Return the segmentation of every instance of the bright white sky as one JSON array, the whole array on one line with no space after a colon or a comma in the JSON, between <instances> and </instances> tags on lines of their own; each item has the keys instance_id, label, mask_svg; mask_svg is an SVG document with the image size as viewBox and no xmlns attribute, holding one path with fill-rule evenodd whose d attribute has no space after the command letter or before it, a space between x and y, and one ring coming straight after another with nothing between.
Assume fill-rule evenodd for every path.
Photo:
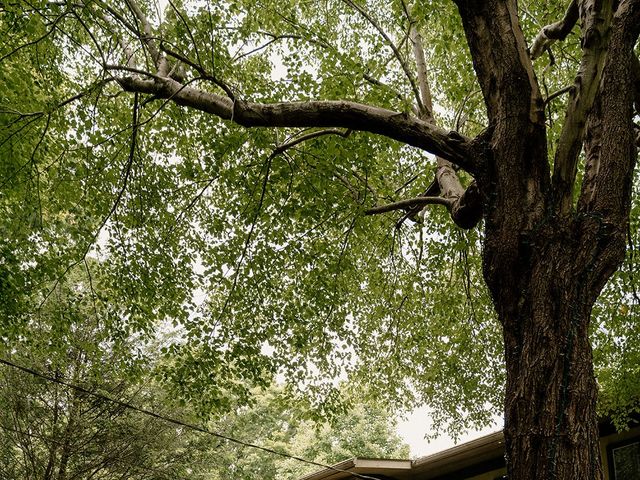
<instances>
[{"instance_id":1,"label":"bright white sky","mask_svg":"<svg viewBox=\"0 0 640 480\"><path fill-rule=\"evenodd\" d=\"M495 425L479 431L472 431L460 436L457 443L451 438L445 435L429 442L424 439L425 435L431 432L431 426L430 422L429 411L426 407L415 409L404 421L399 422L398 427L398 433L411 448L411 457L416 458L435 453L489 434L501 430L503 425L501 417L494 417Z\"/></svg>"}]
</instances>

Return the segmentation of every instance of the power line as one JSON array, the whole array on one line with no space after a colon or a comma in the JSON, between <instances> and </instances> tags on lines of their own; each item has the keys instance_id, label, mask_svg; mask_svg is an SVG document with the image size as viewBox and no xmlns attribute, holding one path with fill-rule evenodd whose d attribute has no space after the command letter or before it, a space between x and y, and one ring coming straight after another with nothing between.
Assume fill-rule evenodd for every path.
<instances>
[{"instance_id":1,"label":"power line","mask_svg":"<svg viewBox=\"0 0 640 480\"><path fill-rule=\"evenodd\" d=\"M14 368L44 380L64 386L94 397L120 406L125 408L154 418L169 423L202 433L236 444L286 458L292 459L306 464L324 468L339 473L347 473L353 477L365 480L379 480L377 478L357 473L300 457L290 454L240 440L208 429L197 425L191 424L175 418L162 415L150 410L135 406L131 404L88 389L79 385L71 383L62 379L50 376L28 367L22 366L0 357L0 364Z\"/></svg>"}]
</instances>

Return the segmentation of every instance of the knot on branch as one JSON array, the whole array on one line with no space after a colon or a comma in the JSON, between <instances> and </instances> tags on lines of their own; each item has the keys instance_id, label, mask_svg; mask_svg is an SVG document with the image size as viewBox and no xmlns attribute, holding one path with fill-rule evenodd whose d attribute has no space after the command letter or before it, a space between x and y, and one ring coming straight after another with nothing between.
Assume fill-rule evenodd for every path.
<instances>
[{"instance_id":1,"label":"knot on branch","mask_svg":"<svg viewBox=\"0 0 640 480\"><path fill-rule=\"evenodd\" d=\"M464 229L472 229L479 223L483 216L482 197L480 190L475 181L468 186L463 195L458 198L452 205L450 211L452 219L457 226Z\"/></svg>"},{"instance_id":2,"label":"knot on branch","mask_svg":"<svg viewBox=\"0 0 640 480\"><path fill-rule=\"evenodd\" d=\"M467 141L461 134L454 130L450 130L447 135L448 139L455 143L463 143Z\"/></svg>"}]
</instances>

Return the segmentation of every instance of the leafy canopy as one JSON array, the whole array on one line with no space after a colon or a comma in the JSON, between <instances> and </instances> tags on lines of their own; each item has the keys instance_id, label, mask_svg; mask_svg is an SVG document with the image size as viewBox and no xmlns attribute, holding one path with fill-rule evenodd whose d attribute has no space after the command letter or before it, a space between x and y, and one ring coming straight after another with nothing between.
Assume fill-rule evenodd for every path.
<instances>
[{"instance_id":1,"label":"leafy canopy","mask_svg":"<svg viewBox=\"0 0 640 480\"><path fill-rule=\"evenodd\" d=\"M454 227L440 206L429 207L422 223L398 222L400 215L363 216L369 206L419 195L433 179L434 160L423 152L380 136L355 132L319 136L275 154L274 149L310 132L298 129L247 129L149 94L126 94L114 78L138 73L110 70L110 64L151 71L153 60L141 39L145 26L133 5L149 20L149 32L186 84L247 101L344 99L411 113L415 83L405 6L423 36L438 124L472 137L485 125L481 98L453 2L313 1L110 1L52 2L33 0L27 4L0 1L0 240L1 336L4 344L30 338L32 325L53 300L57 286L78 265L92 286L93 306L105 320L111 341L134 338L150 342L159 331L173 335L158 346L165 358L159 375L182 399L199 406L200 412L224 411L249 398L252 386L265 386L279 373L323 415L337 411L341 396L335 378L344 378L357 394L385 399L405 408L427 403L436 412L435 425L453 430L486 424L501 403L503 376L500 332L480 272L481 233ZM596 306L593 337L605 409L615 409L637 398L638 330L635 326L638 304L633 287L635 259L631 257ZM576 67L577 35L553 48L553 63L546 58L535 65L547 95L571 83ZM563 2L520 2L526 39L531 39L542 26L562 16ZM549 142L554 145L563 103L561 97L548 104ZM62 335L52 330L52 349L61 349ZM631 238L636 240L638 207L634 205Z\"/></svg>"}]
</instances>

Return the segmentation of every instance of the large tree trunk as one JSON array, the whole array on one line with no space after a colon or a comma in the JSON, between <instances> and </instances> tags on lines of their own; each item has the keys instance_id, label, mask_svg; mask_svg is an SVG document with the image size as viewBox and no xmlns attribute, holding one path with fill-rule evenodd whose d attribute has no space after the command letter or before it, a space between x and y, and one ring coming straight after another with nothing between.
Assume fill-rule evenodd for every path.
<instances>
[{"instance_id":1,"label":"large tree trunk","mask_svg":"<svg viewBox=\"0 0 640 480\"><path fill-rule=\"evenodd\" d=\"M533 309L527 308L517 320L520 328L505 327L507 377L505 411L505 437L510 479L602 479L599 454L598 432L595 412L597 391L591 358L591 349L587 334L590 306L580 291L548 298L550 283L538 275L533 281L535 285L529 296Z\"/></svg>"},{"instance_id":2,"label":"large tree trunk","mask_svg":"<svg viewBox=\"0 0 640 480\"><path fill-rule=\"evenodd\" d=\"M499 284L495 276L489 276L499 318L503 326L507 379L505 397L505 438L509 479L602 479L600 460L596 410L597 387L594 375L590 341L588 333L591 310L605 278L601 275L594 277L596 266L603 258L596 237L609 234L596 222L587 220L566 225L544 225L531 236L523 237L520 246L520 269L511 272L501 269ZM592 245L586 244L586 239L595 239ZM618 245L620 255L623 245Z\"/></svg>"},{"instance_id":3,"label":"large tree trunk","mask_svg":"<svg viewBox=\"0 0 640 480\"><path fill-rule=\"evenodd\" d=\"M485 235L483 271L503 329L507 378L505 394L505 437L509 480L598 480L602 479L596 411L597 391L588 332L592 308L600 292L624 257L633 171L636 155L631 118L633 49L640 29L640 5L636 0L619 2L613 16L605 3L580 2L581 27L592 33L583 43L584 60L571 93L563 131L556 152L551 175L546 147L543 103L519 25L514 2L502 0L473 1L457 0L490 121L486 144L476 177L484 201ZM577 165L582 144L585 152L585 173L579 198L575 203Z\"/></svg>"}]
</instances>

